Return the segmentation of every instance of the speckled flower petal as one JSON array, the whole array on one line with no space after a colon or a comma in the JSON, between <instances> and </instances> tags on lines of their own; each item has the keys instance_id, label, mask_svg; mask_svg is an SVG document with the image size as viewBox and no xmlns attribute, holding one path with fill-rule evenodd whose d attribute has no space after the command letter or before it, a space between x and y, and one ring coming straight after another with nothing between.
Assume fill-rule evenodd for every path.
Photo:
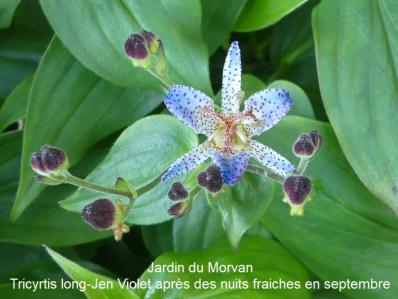
<instances>
[{"instance_id":1,"label":"speckled flower petal","mask_svg":"<svg viewBox=\"0 0 398 299\"><path fill-rule=\"evenodd\" d=\"M223 71L222 86L222 113L227 116L239 112L240 101L239 96L241 89L241 63L240 50L237 42L236 41L231 44L225 62Z\"/></svg>"},{"instance_id":2,"label":"speckled flower petal","mask_svg":"<svg viewBox=\"0 0 398 299\"><path fill-rule=\"evenodd\" d=\"M166 182L175 177L180 176L195 168L209 158L211 154L211 150L207 147L202 144L185 154L176 160L163 175L160 182Z\"/></svg>"},{"instance_id":3,"label":"speckled flower petal","mask_svg":"<svg viewBox=\"0 0 398 299\"><path fill-rule=\"evenodd\" d=\"M288 112L292 106L293 102L290 98L288 93L286 90L277 88L270 88L256 93L250 97L245 101L245 107L244 111L252 110L255 117L259 120L265 122L261 124L246 124L245 127L249 137L261 134L273 126L283 118Z\"/></svg>"},{"instance_id":4,"label":"speckled flower petal","mask_svg":"<svg viewBox=\"0 0 398 299\"><path fill-rule=\"evenodd\" d=\"M238 153L234 155L230 156L225 156L218 152L215 149L212 153L212 158L214 162L220 169L222 177L223 183L231 186L237 183L240 179L247 167L249 159L249 155L244 153Z\"/></svg>"},{"instance_id":5,"label":"speckled flower petal","mask_svg":"<svg viewBox=\"0 0 398 299\"><path fill-rule=\"evenodd\" d=\"M285 176L294 171L294 166L285 158L275 151L261 143L251 139L250 144L251 150L247 153L251 155L250 156L254 158L263 165L267 168L280 175Z\"/></svg>"},{"instance_id":6,"label":"speckled flower petal","mask_svg":"<svg viewBox=\"0 0 398 299\"><path fill-rule=\"evenodd\" d=\"M213 116L203 113L203 108L214 110L214 101L202 92L191 87L180 85L175 85L170 87L169 91L164 100L164 102L169 111L185 124L193 129L198 133L205 134L209 136L214 132L217 121Z\"/></svg>"}]
</instances>

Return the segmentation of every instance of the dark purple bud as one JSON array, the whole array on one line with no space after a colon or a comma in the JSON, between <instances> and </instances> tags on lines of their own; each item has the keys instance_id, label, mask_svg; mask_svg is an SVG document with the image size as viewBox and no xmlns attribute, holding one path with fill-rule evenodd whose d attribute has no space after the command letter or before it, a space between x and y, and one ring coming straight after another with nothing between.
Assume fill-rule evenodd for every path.
<instances>
[{"instance_id":1,"label":"dark purple bud","mask_svg":"<svg viewBox=\"0 0 398 299\"><path fill-rule=\"evenodd\" d=\"M55 172L61 169L62 168L67 168L67 157L63 150L57 148L50 145L44 145L41 149L41 158L45 169L50 172Z\"/></svg>"},{"instance_id":2,"label":"dark purple bud","mask_svg":"<svg viewBox=\"0 0 398 299\"><path fill-rule=\"evenodd\" d=\"M283 188L285 193L290 203L295 205L299 205L303 203L311 191L312 187L312 185L311 181L308 177L302 176L290 176L284 181Z\"/></svg>"},{"instance_id":3,"label":"dark purple bud","mask_svg":"<svg viewBox=\"0 0 398 299\"><path fill-rule=\"evenodd\" d=\"M172 186L168 193L169 200L170 199L176 201L180 200L184 200L188 198L189 194L187 190L185 189L184 185L180 182L175 182Z\"/></svg>"},{"instance_id":4,"label":"dark purple bud","mask_svg":"<svg viewBox=\"0 0 398 299\"><path fill-rule=\"evenodd\" d=\"M168 214L174 216L178 218L186 215L190 212L191 208L190 202L189 204L188 201L183 201L185 202L179 202L175 204L168 209Z\"/></svg>"},{"instance_id":5,"label":"dark purple bud","mask_svg":"<svg viewBox=\"0 0 398 299\"><path fill-rule=\"evenodd\" d=\"M221 172L218 166L214 165L211 165L206 171L209 177L207 187L208 191L215 193L219 192L223 186L222 175L221 177Z\"/></svg>"},{"instance_id":6,"label":"dark purple bud","mask_svg":"<svg viewBox=\"0 0 398 299\"><path fill-rule=\"evenodd\" d=\"M148 48L150 48L153 42L156 41L156 36L151 32L147 31L143 29L138 33L145 39L146 45L147 43Z\"/></svg>"},{"instance_id":7,"label":"dark purple bud","mask_svg":"<svg viewBox=\"0 0 398 299\"><path fill-rule=\"evenodd\" d=\"M125 52L130 58L140 60L147 58L148 54L148 49L146 43L146 39L140 34L131 34L128 38L125 43Z\"/></svg>"},{"instance_id":8,"label":"dark purple bud","mask_svg":"<svg viewBox=\"0 0 398 299\"><path fill-rule=\"evenodd\" d=\"M199 186L207 188L210 178L210 176L207 171L202 171L204 172L200 172L197 177L197 182Z\"/></svg>"},{"instance_id":9,"label":"dark purple bud","mask_svg":"<svg viewBox=\"0 0 398 299\"><path fill-rule=\"evenodd\" d=\"M99 199L84 207L82 211L82 217L86 223L87 223L97 230L106 230L111 228L114 222L115 218L115 207L112 201L108 199Z\"/></svg>"},{"instance_id":10,"label":"dark purple bud","mask_svg":"<svg viewBox=\"0 0 398 299\"><path fill-rule=\"evenodd\" d=\"M306 133L302 133L304 134L300 134L293 146L293 151L296 156L301 157L312 157L316 149L313 143L310 135Z\"/></svg>"},{"instance_id":11,"label":"dark purple bud","mask_svg":"<svg viewBox=\"0 0 398 299\"><path fill-rule=\"evenodd\" d=\"M41 153L37 152L35 152L31 154L30 163L32 169L37 173L41 175L45 175L49 173L48 172L45 168L41 157Z\"/></svg>"},{"instance_id":12,"label":"dark purple bud","mask_svg":"<svg viewBox=\"0 0 398 299\"><path fill-rule=\"evenodd\" d=\"M314 129L315 130L311 130L309 134L313 143L316 148L319 148L321 146L322 142L322 137L318 131Z\"/></svg>"}]
</instances>

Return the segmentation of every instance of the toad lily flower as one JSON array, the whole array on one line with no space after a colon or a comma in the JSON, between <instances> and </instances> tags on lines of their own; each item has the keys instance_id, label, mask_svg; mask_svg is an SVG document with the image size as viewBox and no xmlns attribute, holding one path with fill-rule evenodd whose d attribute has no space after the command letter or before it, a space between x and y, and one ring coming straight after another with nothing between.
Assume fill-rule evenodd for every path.
<instances>
[{"instance_id":1,"label":"toad lily flower","mask_svg":"<svg viewBox=\"0 0 398 299\"><path fill-rule=\"evenodd\" d=\"M241 90L241 65L240 50L237 42L233 42L228 52L223 71L222 94L222 104L221 113L215 110L213 100L203 93L191 87L179 85L172 86L164 100L165 104L172 114L186 125L193 129L199 134L205 134L208 138L205 142L181 157L166 171L161 180L165 182L173 178L184 174L211 158L220 169L224 184L232 186L238 182L246 169L250 158L253 157L268 169L284 177L294 171L294 167L289 161L267 146L252 139L255 136L261 134L273 126L286 115L292 105L292 101L286 91L282 89L271 88L255 93L244 102L244 110L240 113L240 105L245 95Z\"/></svg>"}]
</instances>

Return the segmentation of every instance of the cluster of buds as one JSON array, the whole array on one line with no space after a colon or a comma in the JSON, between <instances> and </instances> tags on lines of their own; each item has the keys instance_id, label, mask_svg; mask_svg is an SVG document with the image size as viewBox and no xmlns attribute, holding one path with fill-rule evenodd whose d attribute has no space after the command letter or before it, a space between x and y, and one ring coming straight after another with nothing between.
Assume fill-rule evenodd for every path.
<instances>
[{"instance_id":1,"label":"cluster of buds","mask_svg":"<svg viewBox=\"0 0 398 299\"><path fill-rule=\"evenodd\" d=\"M290 214L293 216L301 216L304 212L304 205L311 200L310 194L312 189L312 183L310 179L303 174L310 161L318 151L322 143L322 137L317 130L313 130L308 133L303 133L299 135L293 146L293 153L300 158L299 164L294 174L286 178L283 183L284 198L283 201L289 204L291 208Z\"/></svg>"},{"instance_id":2,"label":"cluster of buds","mask_svg":"<svg viewBox=\"0 0 398 299\"><path fill-rule=\"evenodd\" d=\"M197 177L197 181L198 185L202 187L207 189L209 192L213 193L217 193L222 189L223 185L222 177L221 175L220 168L214 164L210 166L204 171L199 173Z\"/></svg>"},{"instance_id":3,"label":"cluster of buds","mask_svg":"<svg viewBox=\"0 0 398 299\"><path fill-rule=\"evenodd\" d=\"M123 204L119 199L115 202L108 199L104 198L103 199L99 199L90 204L86 205L83 209L81 214L84 221L93 227L94 229L102 231L113 229L114 233L115 240L118 241L122 239L123 234L129 232L129 228L123 221L124 218L128 209L128 205Z\"/></svg>"},{"instance_id":4,"label":"cluster of buds","mask_svg":"<svg viewBox=\"0 0 398 299\"><path fill-rule=\"evenodd\" d=\"M161 40L158 38L151 32L142 29L137 33L131 34L127 39L125 43L125 52L132 62L134 66L143 68L149 70L153 74L165 81L169 82L166 71L166 63L163 46Z\"/></svg>"},{"instance_id":5,"label":"cluster of buds","mask_svg":"<svg viewBox=\"0 0 398 299\"><path fill-rule=\"evenodd\" d=\"M169 200L176 201L178 202L174 204L167 210L169 214L178 218L187 215L190 211L192 206L192 202L189 198L189 193L181 182L175 182L171 187L171 188L168 193Z\"/></svg>"},{"instance_id":6,"label":"cluster of buds","mask_svg":"<svg viewBox=\"0 0 398 299\"><path fill-rule=\"evenodd\" d=\"M41 147L40 151L31 154L30 162L31 168L39 175L35 177L37 181L45 183L49 185L57 185L63 183L63 176L65 171L67 171L69 164L68 158L65 152L61 149L54 146L49 145L45 145Z\"/></svg>"},{"instance_id":7,"label":"cluster of buds","mask_svg":"<svg viewBox=\"0 0 398 299\"><path fill-rule=\"evenodd\" d=\"M322 138L318 131L317 130L313 130L308 133L304 133L300 134L293 146L293 151L296 156L300 158L307 159L309 159L313 157L319 149L322 143Z\"/></svg>"}]
</instances>

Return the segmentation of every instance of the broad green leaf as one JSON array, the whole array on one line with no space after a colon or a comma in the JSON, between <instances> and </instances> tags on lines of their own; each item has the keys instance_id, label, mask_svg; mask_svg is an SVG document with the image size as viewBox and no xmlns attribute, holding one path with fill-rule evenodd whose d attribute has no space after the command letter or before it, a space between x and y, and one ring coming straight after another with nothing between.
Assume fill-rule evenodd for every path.
<instances>
[{"instance_id":1,"label":"broad green leaf","mask_svg":"<svg viewBox=\"0 0 398 299\"><path fill-rule=\"evenodd\" d=\"M77 290L65 290L58 288L53 290L43 289L38 290L34 292L32 289L13 289L13 285L10 283L0 284L0 293L3 298L12 299L51 299L55 298L60 299L78 299L85 298L85 296Z\"/></svg>"},{"instance_id":2,"label":"broad green leaf","mask_svg":"<svg viewBox=\"0 0 398 299\"><path fill-rule=\"evenodd\" d=\"M118 282L106 277L92 272L87 270L79 265L67 259L61 255L46 246L46 249L49 254L54 260L66 273L69 276L74 280L80 282L87 282L87 288L84 293L89 298L97 299L108 298L133 299L140 298L127 288L121 288ZM92 287L98 282L96 281L100 281L106 284L110 286L103 289Z\"/></svg>"},{"instance_id":3,"label":"broad green leaf","mask_svg":"<svg viewBox=\"0 0 398 299\"><path fill-rule=\"evenodd\" d=\"M240 32L245 32L259 30L263 28L267 27L275 23L288 14L306 2L308 0L286 0L282 1L278 0L248 0L248 1L239 18L235 26L235 31Z\"/></svg>"},{"instance_id":4,"label":"broad green leaf","mask_svg":"<svg viewBox=\"0 0 398 299\"><path fill-rule=\"evenodd\" d=\"M168 221L159 224L153 225L142 226L141 229L143 240L147 249L148 249L152 256L156 257L166 252L173 251L174 247L173 242L173 225L174 221Z\"/></svg>"},{"instance_id":5,"label":"broad green leaf","mask_svg":"<svg viewBox=\"0 0 398 299\"><path fill-rule=\"evenodd\" d=\"M273 191L274 187L271 181L264 179L258 179L256 174L246 173L238 184L231 188L227 188L224 192L220 192L215 198L207 192L207 197L212 206L220 212L224 229L230 242L233 247L237 248L240 240L246 231L257 222L258 222L265 213L273 196Z\"/></svg>"},{"instance_id":6,"label":"broad green leaf","mask_svg":"<svg viewBox=\"0 0 398 299\"><path fill-rule=\"evenodd\" d=\"M0 29L8 27L11 23L14 13L21 0L2 0L0 4Z\"/></svg>"},{"instance_id":7,"label":"broad green leaf","mask_svg":"<svg viewBox=\"0 0 398 299\"><path fill-rule=\"evenodd\" d=\"M13 123L19 120L24 118L30 89L32 82L32 77L28 77L28 78L21 82L13 91L7 98L3 105L1 106L0 111L0 132L6 128Z\"/></svg>"},{"instance_id":8,"label":"broad green leaf","mask_svg":"<svg viewBox=\"0 0 398 299\"><path fill-rule=\"evenodd\" d=\"M303 217L289 217L289 206L281 202L282 194L280 185L276 188L277 192L266 214L262 220L276 237L311 270L323 280L344 280L348 278L352 280L386 280L391 282L391 290L345 290L349 295L355 298L394 298L398 296L398 261L396 257L398 253L398 223L392 211L385 205L371 194L361 183L349 165L339 147L338 142L330 126L324 123L298 117L287 117L260 139L294 162L291 147L298 134L313 129L318 129L323 136L324 142L320 151L310 164L306 172L313 182L312 201L305 206L305 212Z\"/></svg>"},{"instance_id":9,"label":"broad green leaf","mask_svg":"<svg viewBox=\"0 0 398 299\"><path fill-rule=\"evenodd\" d=\"M398 83L397 79L398 59L396 55L398 48L398 6L396 1L386 0L377 1L367 0L339 1L323 1L313 12L313 22L319 78L322 96L326 111L344 153L358 176L371 192L386 203L398 214L398 163L398 132L395 128L398 108Z\"/></svg>"},{"instance_id":10,"label":"broad green leaf","mask_svg":"<svg viewBox=\"0 0 398 299\"><path fill-rule=\"evenodd\" d=\"M313 298L316 299L349 299L352 297L349 297L337 291L320 291L322 292L318 292L314 293Z\"/></svg>"},{"instance_id":11,"label":"broad green leaf","mask_svg":"<svg viewBox=\"0 0 398 299\"><path fill-rule=\"evenodd\" d=\"M51 38L52 32L37 2L35 1L22 1L18 7L15 14L12 25L8 28L0 31L0 98L6 98L11 91L25 78L34 73L42 54ZM2 0L1 3L5 2Z\"/></svg>"},{"instance_id":12,"label":"broad green leaf","mask_svg":"<svg viewBox=\"0 0 398 299\"><path fill-rule=\"evenodd\" d=\"M293 100L293 106L289 112L290 115L294 115L301 116L309 118L315 118L314 112L312 108L311 103L303 89L297 85L288 81L284 80L277 80L268 85L267 88L281 88L285 89L289 92L290 96Z\"/></svg>"},{"instance_id":13,"label":"broad green leaf","mask_svg":"<svg viewBox=\"0 0 398 299\"><path fill-rule=\"evenodd\" d=\"M188 215L174 220L172 231L173 231L173 238L174 246L173 251L179 252L183 252L201 249L204 249L217 242L225 239L226 237L222 224L222 220L219 213L215 210L209 207L204 191L202 191L195 200L191 211ZM212 198L210 200L218 201L218 198Z\"/></svg>"},{"instance_id":14,"label":"broad green leaf","mask_svg":"<svg viewBox=\"0 0 398 299\"><path fill-rule=\"evenodd\" d=\"M149 1L120 0L110 1L86 0L78 0L73 2L66 0L50 1L42 0L40 2L44 12L57 35L72 54L85 66L98 75L118 85L139 88L145 87L155 88L159 82L143 69L133 67L124 52L124 43L129 35L143 28L153 32L162 40L174 81L191 85L210 93L210 85L208 77L208 67L206 46L201 39L201 13L199 1L194 0L179 2L172 1L162 2L153 0ZM190 71L195 68L195 75Z\"/></svg>"},{"instance_id":15,"label":"broad green leaf","mask_svg":"<svg viewBox=\"0 0 398 299\"><path fill-rule=\"evenodd\" d=\"M37 199L15 223L10 222L9 215L15 196L17 188L21 158L22 138L22 132L1 133L0 138L0 175L0 240L23 244L40 245L44 243L57 246L64 246L84 243L107 237L111 234L107 232L99 232L94 230L83 222L79 215L65 211L57 204L56 198L68 196L74 188L67 186L59 186L46 189ZM93 160L93 156L104 156L98 149L95 151L91 151L89 160ZM82 165L75 171L79 173L89 165Z\"/></svg>"},{"instance_id":16,"label":"broad green leaf","mask_svg":"<svg viewBox=\"0 0 398 299\"><path fill-rule=\"evenodd\" d=\"M173 78L176 83L183 83L200 89L211 96L212 92L209 78L208 63L208 51L202 37L202 13L200 0L173 1L171 0L160 1L156 0L121 0L138 21L141 27L145 28L159 36L164 46L167 61L175 72L176 74ZM195 70L194 74L191 70Z\"/></svg>"},{"instance_id":17,"label":"broad green leaf","mask_svg":"<svg viewBox=\"0 0 398 299\"><path fill-rule=\"evenodd\" d=\"M51 43L43 59L35 76L31 89L24 132L24 139L22 161L22 171L17 196L12 213L12 219L16 219L44 188L43 186L33 182L33 172L30 168L29 159L31 153L40 149L43 144L52 144L64 149L68 155L72 165L79 161L90 147L101 139L122 128L153 110L161 102L162 95L155 92L117 87L97 76L82 66L62 45L56 37Z\"/></svg>"},{"instance_id":18,"label":"broad green leaf","mask_svg":"<svg viewBox=\"0 0 398 299\"><path fill-rule=\"evenodd\" d=\"M216 1L210 0L201 0L202 8L202 30L204 39L208 47L210 54L215 52L215 51L220 45L228 40L228 36L232 30L247 0L220 0Z\"/></svg>"},{"instance_id":19,"label":"broad green leaf","mask_svg":"<svg viewBox=\"0 0 398 299\"><path fill-rule=\"evenodd\" d=\"M287 299L291 298L300 299L310 298L309 292L304 289L297 289L293 290L279 289L253 290L252 281L255 279L262 281L276 280L280 279L304 282L309 277L304 267L283 247L273 240L266 239L259 237L247 237L242 240L240 250L235 252L226 241L216 246L203 250L184 253L171 253L165 254L156 259L154 265L167 265L174 262L185 267L186 271L182 272L166 272L158 273L146 271L141 277L142 280L151 279L152 287L148 290L138 290L137 293L141 298L153 299L158 298L166 299L177 298L283 298ZM254 271L250 273L237 273L231 272L223 273L211 272L207 271L208 263L217 264L242 265L251 265ZM169 281L178 281L176 280L187 281L190 286L188 289L180 289L174 288L164 291L154 288L155 285ZM224 281L232 283L239 280L244 281L248 281L248 289L237 289L233 290L225 288L221 289L221 282ZM207 288L195 289L194 283L200 279L207 281L214 281L216 288L214 289ZM188 271L188 266L194 263L204 266L204 273L194 273Z\"/></svg>"},{"instance_id":20,"label":"broad green leaf","mask_svg":"<svg viewBox=\"0 0 398 299\"><path fill-rule=\"evenodd\" d=\"M155 115L139 120L124 131L117 140L107 156L101 164L87 176L87 180L100 184L111 185L118 177L122 177L138 190L152 182L179 157L198 144L197 138L193 131L178 121L175 117L164 115ZM167 208L172 204L168 198L167 193L172 182L165 184L160 184L137 198L127 218L129 223L148 224L162 222L171 218L167 213ZM69 198L60 204L68 210L79 212L88 203L103 195L80 189Z\"/></svg>"}]
</instances>

